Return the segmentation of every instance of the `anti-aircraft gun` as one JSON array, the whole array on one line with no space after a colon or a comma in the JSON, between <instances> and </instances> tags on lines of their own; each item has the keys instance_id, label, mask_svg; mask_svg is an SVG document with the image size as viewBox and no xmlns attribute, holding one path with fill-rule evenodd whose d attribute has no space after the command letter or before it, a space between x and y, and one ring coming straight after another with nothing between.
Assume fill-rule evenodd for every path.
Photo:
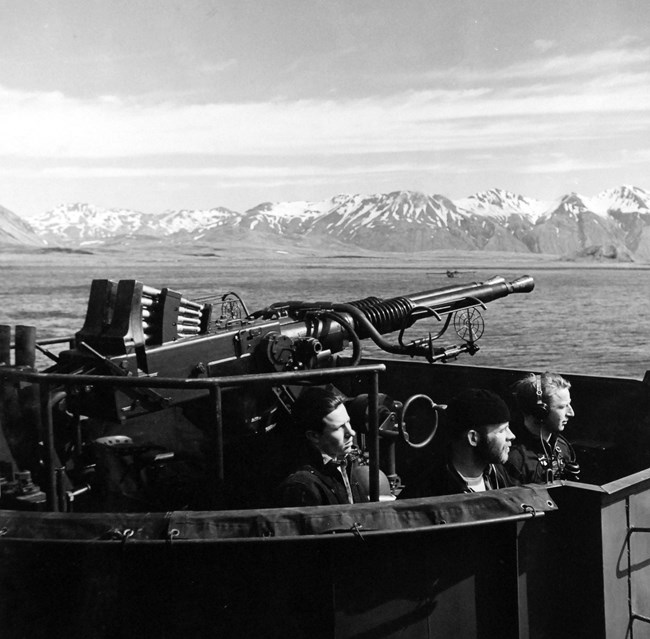
<instances>
[{"instance_id":1,"label":"anti-aircraft gun","mask_svg":"<svg viewBox=\"0 0 650 639\"><path fill-rule=\"evenodd\" d=\"M250 436L268 435L287 412L303 379L344 366L361 369L361 341L369 338L384 352L440 362L476 352L484 326L480 310L489 302L514 293L528 293L535 285L528 275L510 282L499 276L483 282L455 285L387 299L369 297L352 302L292 301L277 303L251 313L237 294L229 293L216 302L191 301L170 288L155 289L135 280L93 280L84 324L71 341L70 348L53 357L57 362L46 371L48 394L40 400L51 411L53 424L37 424L38 440L44 431L49 457L47 483L56 487L61 508L82 489L102 504L91 508L103 508L118 496L114 509L169 509L212 506L197 498L209 476L224 488L226 471L240 480L245 475ZM14 453L14 463L21 470L34 469L34 444L21 437ZM435 318L441 325L435 335L406 340L407 330L424 318ZM449 346L437 345L452 323L460 342ZM227 380L223 390L208 383L215 379ZM219 421L217 442L212 434L214 421ZM241 467L232 467L231 459L239 460ZM384 336L397 332L395 342ZM272 375L283 377L269 385ZM268 440L259 445L268 450ZM241 444L249 436L246 448Z\"/></svg>"},{"instance_id":2,"label":"anti-aircraft gun","mask_svg":"<svg viewBox=\"0 0 650 639\"><path fill-rule=\"evenodd\" d=\"M107 280L93 280L85 324L75 337L74 348L61 354L52 372L84 374L149 376L192 379L315 369L333 365L333 356L352 344L352 365L358 364L361 357L361 340L370 338L381 350L394 354L423 357L431 362L448 360L464 353L475 354L484 326L479 310L487 303L510 294L530 292L534 286L532 278L526 276L511 282L497 276L482 283L451 286L388 299L372 297L346 303L291 301L274 304L249 314L241 298L229 293L221 301L218 318L213 305L189 301L170 289L156 290L134 280L122 280L118 283ZM164 397L155 392L141 393L139 409L133 402L117 397L115 402L97 401L96 391L92 390L86 410L90 413L100 410L103 416L117 419L196 398L205 392L182 389L166 393ZM444 324L437 334L405 343L404 332L419 320L432 316ZM448 347L438 347L434 344L445 334L452 320L461 344ZM390 342L383 336L398 331L398 342Z\"/></svg>"}]
</instances>

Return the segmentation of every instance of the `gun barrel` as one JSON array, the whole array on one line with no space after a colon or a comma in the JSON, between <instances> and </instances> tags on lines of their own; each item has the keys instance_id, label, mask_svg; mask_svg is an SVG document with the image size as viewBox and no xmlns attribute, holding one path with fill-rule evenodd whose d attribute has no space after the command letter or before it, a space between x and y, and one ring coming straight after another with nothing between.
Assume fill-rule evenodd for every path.
<instances>
[{"instance_id":1,"label":"gun barrel","mask_svg":"<svg viewBox=\"0 0 650 639\"><path fill-rule=\"evenodd\" d=\"M481 301L488 301L515 292L531 292L534 287L534 279L529 276L523 276L511 282L507 282L502 276L496 276L484 282L475 282L440 288L409 295L409 299L416 305L426 306L440 302L444 299L453 299L457 297L468 296L476 297L485 294L490 297L490 291L496 296L488 300Z\"/></svg>"},{"instance_id":2,"label":"gun barrel","mask_svg":"<svg viewBox=\"0 0 650 639\"><path fill-rule=\"evenodd\" d=\"M301 320L306 312L330 309L350 316L354 322L354 328L361 340L371 336L376 342L377 336L400 330L431 314L444 315L463 309L487 303L514 293L527 293L534 289L534 279L528 275L509 282L501 276L497 276L483 282L476 282L445 287L387 299L371 297L346 303L292 301L274 305L267 310L285 310L293 319Z\"/></svg>"},{"instance_id":3,"label":"gun barrel","mask_svg":"<svg viewBox=\"0 0 650 639\"><path fill-rule=\"evenodd\" d=\"M484 282L476 282L462 286L440 289L418 293L408 297L415 307L422 307L435 311L440 314L449 313L479 302L484 304L514 293L526 293L534 290L534 279L529 276L523 276L510 282L506 281L503 277L498 276Z\"/></svg>"},{"instance_id":4,"label":"gun barrel","mask_svg":"<svg viewBox=\"0 0 650 639\"><path fill-rule=\"evenodd\" d=\"M462 309L484 304L513 293L523 293L532 291L534 287L533 277L524 276L508 283L503 277L498 276L485 281L445 287L384 300L368 298L345 305L338 305L338 310L351 312L355 315L359 338L364 338L372 335L375 331L380 334L385 334L410 326L418 320L428 316L433 312L438 315L449 314Z\"/></svg>"},{"instance_id":5,"label":"gun barrel","mask_svg":"<svg viewBox=\"0 0 650 639\"><path fill-rule=\"evenodd\" d=\"M507 281L501 276L496 276L485 282L462 283L439 288L408 295L409 299L415 304L420 305L425 305L434 299L446 296L453 295L470 287L478 287L489 284L499 284Z\"/></svg>"}]
</instances>

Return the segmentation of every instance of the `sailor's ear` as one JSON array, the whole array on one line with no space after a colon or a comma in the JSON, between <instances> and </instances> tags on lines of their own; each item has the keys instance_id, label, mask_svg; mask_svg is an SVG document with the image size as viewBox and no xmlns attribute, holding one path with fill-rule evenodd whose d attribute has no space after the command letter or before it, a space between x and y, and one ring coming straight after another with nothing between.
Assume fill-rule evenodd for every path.
<instances>
[{"instance_id":1,"label":"sailor's ear","mask_svg":"<svg viewBox=\"0 0 650 639\"><path fill-rule=\"evenodd\" d=\"M317 432L312 430L307 430L306 432L305 430L305 435L308 441L313 444L317 445L319 443L320 433Z\"/></svg>"},{"instance_id":2,"label":"sailor's ear","mask_svg":"<svg viewBox=\"0 0 650 639\"><path fill-rule=\"evenodd\" d=\"M467 431L466 436L468 442L470 446L476 447L478 445L480 437L478 431L473 429L471 429Z\"/></svg>"}]
</instances>

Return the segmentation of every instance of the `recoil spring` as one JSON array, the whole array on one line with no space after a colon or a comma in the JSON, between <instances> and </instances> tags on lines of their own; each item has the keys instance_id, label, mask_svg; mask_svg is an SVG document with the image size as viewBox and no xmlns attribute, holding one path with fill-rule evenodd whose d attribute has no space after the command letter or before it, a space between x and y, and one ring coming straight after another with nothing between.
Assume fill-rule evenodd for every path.
<instances>
[{"instance_id":1,"label":"recoil spring","mask_svg":"<svg viewBox=\"0 0 650 639\"><path fill-rule=\"evenodd\" d=\"M405 297L397 297L386 300L382 300L376 297L370 297L349 303L361 310L370 322L380 334L384 334L399 330L403 328L406 321L414 307L411 301ZM358 331L360 340L369 337L361 326Z\"/></svg>"}]
</instances>

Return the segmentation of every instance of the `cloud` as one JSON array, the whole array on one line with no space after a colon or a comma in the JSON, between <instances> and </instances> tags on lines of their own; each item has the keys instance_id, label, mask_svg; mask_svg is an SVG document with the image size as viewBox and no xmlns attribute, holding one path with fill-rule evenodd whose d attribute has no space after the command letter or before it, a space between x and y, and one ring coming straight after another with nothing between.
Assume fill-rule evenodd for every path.
<instances>
[{"instance_id":1,"label":"cloud","mask_svg":"<svg viewBox=\"0 0 650 639\"><path fill-rule=\"evenodd\" d=\"M643 48L611 48L571 55L558 55L538 60L527 61L505 68L494 76L506 78L538 78L542 77L563 78L570 77L574 78L585 75L604 75L634 68L644 69L650 59L650 47Z\"/></svg>"},{"instance_id":2,"label":"cloud","mask_svg":"<svg viewBox=\"0 0 650 639\"><path fill-rule=\"evenodd\" d=\"M576 87L570 94L530 95L522 91L414 92L382 98L341 101L327 100L309 100L240 104L177 105L172 104L144 105L106 98L90 102L70 99L58 94L0 96L0 135L4 157L102 158L156 155L204 154L220 156L255 155L260 156L415 151L437 145L440 150L464 146L469 135L477 146L496 142L492 133L496 128L505 139L531 125L520 118L539 118L546 115L563 116L550 123L541 122L535 137L544 130L553 135L560 133L570 119L577 129L585 128L579 117L585 114L601 114L605 124L609 115L625 113L627 118L650 110L650 97L644 87L627 84L613 92L594 87Z\"/></svg>"},{"instance_id":3,"label":"cloud","mask_svg":"<svg viewBox=\"0 0 650 639\"><path fill-rule=\"evenodd\" d=\"M237 165L224 167L214 166L185 167L181 166L160 167L154 166L126 167L115 165L96 167L90 167L82 165L70 165L51 167L40 169L24 168L0 168L0 177L31 178L90 179L103 178L107 179L172 178L184 179L193 178L216 178L256 182L260 180L274 180L281 179L290 181L318 176L328 179L344 177L350 175L360 176L369 174L431 172L443 170L442 164L436 163L406 162L404 163L375 163L371 165L355 164L338 165L312 164L297 166L291 165L271 166Z\"/></svg>"},{"instance_id":4,"label":"cloud","mask_svg":"<svg viewBox=\"0 0 650 639\"><path fill-rule=\"evenodd\" d=\"M647 164L650 160L650 149L640 149L629 153L627 152L624 153L624 160L626 164Z\"/></svg>"},{"instance_id":5,"label":"cloud","mask_svg":"<svg viewBox=\"0 0 650 639\"><path fill-rule=\"evenodd\" d=\"M275 100L241 103L185 103L104 95L93 100L68 97L60 92L23 92L0 87L0 160L53 161L66 166L85 159L110 165L115 158L202 156L213 158L255 157L259 163L270 157L317 157L428 152L444 153L464 149L475 151L519 146L554 145L559 140L602 140L626 132L636 131L647 143L650 114L650 74L645 70L650 58L650 48L621 47L571 56L562 55L527 61L488 73L457 69L454 87L401 91L391 95L346 99ZM223 69L236 63L235 59L224 62Z\"/></svg>"},{"instance_id":6,"label":"cloud","mask_svg":"<svg viewBox=\"0 0 650 639\"><path fill-rule=\"evenodd\" d=\"M482 87L498 86L505 82L518 81L524 83L533 83L541 80L551 83L555 82L580 81L586 77L606 77L613 74L624 73L644 73L650 59L650 47L636 46L636 41L632 39L622 39L601 49L570 54L559 54L535 57L497 68L487 68L468 67L460 65L428 71L424 73L400 76L410 82L420 84L449 84L455 87L471 86L475 88ZM545 53L555 48L550 41L538 40L532 45L539 51Z\"/></svg>"},{"instance_id":7,"label":"cloud","mask_svg":"<svg viewBox=\"0 0 650 639\"><path fill-rule=\"evenodd\" d=\"M211 75L221 73L238 65L238 61L234 58L229 59L214 63L204 63L198 66L198 70L202 73L206 75Z\"/></svg>"},{"instance_id":8,"label":"cloud","mask_svg":"<svg viewBox=\"0 0 650 639\"><path fill-rule=\"evenodd\" d=\"M550 40L538 39L533 42L533 48L536 50L544 53L556 47L558 42Z\"/></svg>"},{"instance_id":9,"label":"cloud","mask_svg":"<svg viewBox=\"0 0 650 639\"><path fill-rule=\"evenodd\" d=\"M556 157L547 162L535 163L531 163L520 167L515 171L522 174L569 174L577 172L586 172L607 169L621 166L614 158L603 158L586 160L568 157Z\"/></svg>"}]
</instances>

